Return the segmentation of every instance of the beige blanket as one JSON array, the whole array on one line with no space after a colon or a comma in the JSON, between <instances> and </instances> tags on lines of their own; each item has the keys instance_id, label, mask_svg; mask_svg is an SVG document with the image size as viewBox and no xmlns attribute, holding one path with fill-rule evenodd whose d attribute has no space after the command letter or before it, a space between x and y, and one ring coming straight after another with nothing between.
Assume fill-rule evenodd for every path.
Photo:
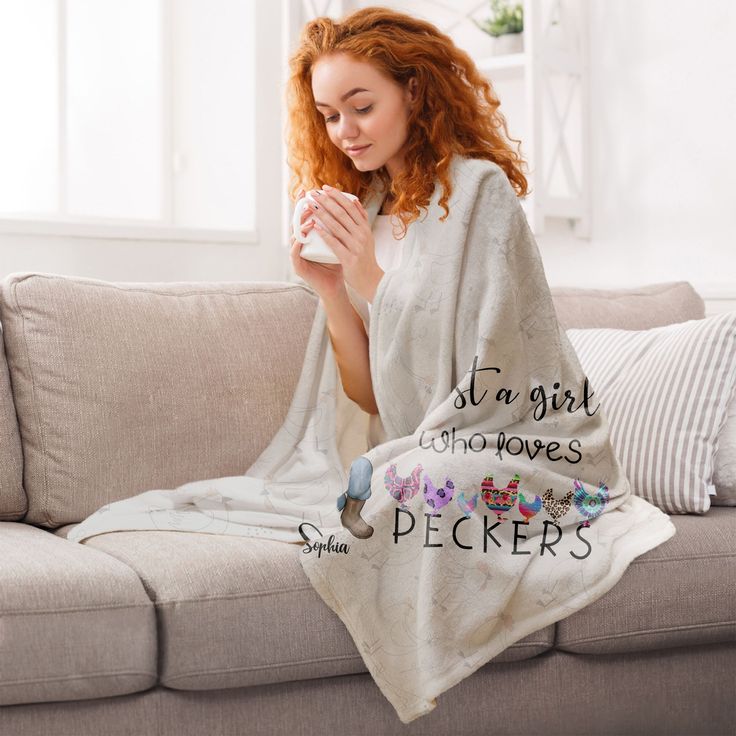
<instances>
[{"instance_id":1,"label":"beige blanket","mask_svg":"<svg viewBox=\"0 0 736 736\"><path fill-rule=\"evenodd\" d=\"M363 453L373 464L372 493L361 513L375 533L360 540L344 529L302 549L301 564L316 590L344 622L376 683L405 724L435 708L436 698L518 640L590 604L614 586L634 558L670 538L676 531L667 514L632 493L611 446L606 417L556 316L538 249L516 196L503 170L492 162L456 157L452 165L454 190L448 219L441 224L437 187L426 217L412 224L417 236L407 243L400 268L385 274L375 295L369 327L371 375L386 441Z\"/></svg>"}]
</instances>

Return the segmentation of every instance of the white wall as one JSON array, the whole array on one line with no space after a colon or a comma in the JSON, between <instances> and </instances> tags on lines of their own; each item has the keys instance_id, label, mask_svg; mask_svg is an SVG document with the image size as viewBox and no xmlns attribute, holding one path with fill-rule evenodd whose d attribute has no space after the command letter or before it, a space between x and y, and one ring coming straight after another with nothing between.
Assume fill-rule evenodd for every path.
<instances>
[{"instance_id":1,"label":"white wall","mask_svg":"<svg viewBox=\"0 0 736 736\"><path fill-rule=\"evenodd\" d=\"M736 117L736 53L732 42L736 34L736 7L728 0L710 0L697 6L682 0L591 0L591 103L593 196L592 239L583 241L568 234L565 223L553 223L538 240L549 283L554 286L613 287L686 279L705 297L715 297L708 305L709 312L736 307L736 143L732 131ZM143 281L284 279L288 277L288 253L274 234L284 228L268 228L271 244L241 245L131 241L78 240L66 237L0 235L0 278L12 271L33 270L125 281ZM268 132L274 156L274 177L282 163L277 143L281 131Z\"/></svg>"},{"instance_id":2,"label":"white wall","mask_svg":"<svg viewBox=\"0 0 736 736\"><path fill-rule=\"evenodd\" d=\"M591 5L591 101L593 208L591 241L576 240L566 236L564 226L538 238L549 284L587 287L622 286L672 280L688 279L703 296L729 296L733 302L709 305L709 312L725 306L736 309L736 110L736 5L726 0L708 0L697 5L681 0L592 0Z\"/></svg>"}]
</instances>

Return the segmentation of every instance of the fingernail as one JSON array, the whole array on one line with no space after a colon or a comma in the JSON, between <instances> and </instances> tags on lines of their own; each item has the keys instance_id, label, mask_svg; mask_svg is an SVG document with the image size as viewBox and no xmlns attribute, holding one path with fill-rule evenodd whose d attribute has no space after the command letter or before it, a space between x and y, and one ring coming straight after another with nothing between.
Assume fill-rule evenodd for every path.
<instances>
[{"instance_id":1,"label":"fingernail","mask_svg":"<svg viewBox=\"0 0 736 736\"><path fill-rule=\"evenodd\" d=\"M327 190L331 190L333 188L330 186L325 184L324 186L323 184L323 189Z\"/></svg>"}]
</instances>

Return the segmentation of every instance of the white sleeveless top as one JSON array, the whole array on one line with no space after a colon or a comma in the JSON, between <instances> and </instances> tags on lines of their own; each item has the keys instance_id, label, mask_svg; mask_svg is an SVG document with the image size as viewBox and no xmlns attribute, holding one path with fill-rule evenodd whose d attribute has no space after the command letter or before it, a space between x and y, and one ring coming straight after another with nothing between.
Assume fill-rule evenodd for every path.
<instances>
[{"instance_id":1,"label":"white sleeveless top","mask_svg":"<svg viewBox=\"0 0 736 736\"><path fill-rule=\"evenodd\" d=\"M375 218L372 230L374 238L376 260L380 268L385 272L400 267L405 239L411 237L411 229L403 239L395 239L393 231L392 215L382 215L378 214ZM401 224L396 217L395 227L400 234ZM371 304L367 302L369 314L371 309Z\"/></svg>"},{"instance_id":2,"label":"white sleeveless top","mask_svg":"<svg viewBox=\"0 0 736 736\"><path fill-rule=\"evenodd\" d=\"M410 225L404 239L396 240L393 233L392 215L376 215L372 225L376 259L380 268L385 272L396 269L400 266L403 252L407 239L416 237L416 233ZM348 463L356 456L347 449L359 446L361 442L360 425L355 416L356 405L345 397L339 406L338 414L341 418L341 426L345 428L341 442L346 451L344 462ZM367 439L368 450L385 441L386 434L379 415L368 415ZM367 334L369 331L371 304L346 283L349 298L362 320ZM395 218L397 231L401 232L401 223ZM346 471L350 467L346 464Z\"/></svg>"}]
</instances>

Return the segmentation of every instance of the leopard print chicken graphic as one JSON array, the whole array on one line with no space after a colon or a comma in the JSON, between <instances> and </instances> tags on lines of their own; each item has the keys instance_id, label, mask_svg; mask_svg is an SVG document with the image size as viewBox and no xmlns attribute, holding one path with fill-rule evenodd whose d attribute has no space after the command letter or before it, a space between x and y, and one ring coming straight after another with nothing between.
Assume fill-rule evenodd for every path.
<instances>
[{"instance_id":1,"label":"leopard print chicken graphic","mask_svg":"<svg viewBox=\"0 0 736 736\"><path fill-rule=\"evenodd\" d=\"M573 490L569 490L560 500L554 497L552 488L548 488L542 495L542 502L545 510L554 521L555 523L570 510L572 502Z\"/></svg>"}]
</instances>

